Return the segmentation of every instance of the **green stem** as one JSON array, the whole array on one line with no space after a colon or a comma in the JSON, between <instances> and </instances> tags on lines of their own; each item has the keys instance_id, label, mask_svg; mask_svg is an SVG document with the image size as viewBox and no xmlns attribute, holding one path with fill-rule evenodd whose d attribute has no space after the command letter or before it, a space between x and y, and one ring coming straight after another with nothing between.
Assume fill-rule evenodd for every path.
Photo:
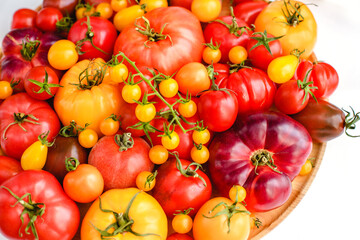
<instances>
[{"instance_id":1,"label":"green stem","mask_svg":"<svg viewBox=\"0 0 360 240\"><path fill-rule=\"evenodd\" d=\"M121 152L126 151L134 146L134 141L132 137L131 138L131 133L125 133L123 134L116 134L114 137L115 142L119 147L119 151Z\"/></svg>"},{"instance_id":2,"label":"green stem","mask_svg":"<svg viewBox=\"0 0 360 240\"><path fill-rule=\"evenodd\" d=\"M76 170L77 168L80 164L79 160L73 157L68 157L70 158L66 158L65 163L66 170L69 172L72 171Z\"/></svg>"}]
</instances>

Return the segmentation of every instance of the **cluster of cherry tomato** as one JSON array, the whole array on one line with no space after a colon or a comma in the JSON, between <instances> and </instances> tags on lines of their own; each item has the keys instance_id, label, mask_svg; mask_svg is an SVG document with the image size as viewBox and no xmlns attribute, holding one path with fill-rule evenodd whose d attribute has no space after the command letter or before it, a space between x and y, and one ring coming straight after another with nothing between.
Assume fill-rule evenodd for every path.
<instances>
[{"instance_id":1,"label":"cluster of cherry tomato","mask_svg":"<svg viewBox=\"0 0 360 240\"><path fill-rule=\"evenodd\" d=\"M0 160L0 233L15 239L30 235L36 239L72 239L79 227L81 239L126 238L166 239L171 240L189 239L202 240L222 239L237 240L248 239L252 228L262 225L253 213L274 209L286 202L291 192L291 182L296 176L309 174L313 164L309 158L312 142L325 142L354 127L359 118L355 112L346 114L325 100L336 90L339 80L335 69L327 63L311 61L317 34L316 21L306 4L292 0L281 0L270 2L259 0L176 0L44 0L41 10L20 9L14 13L11 30L3 40L0 80L1 153ZM168 236L168 218L171 220L173 234ZM79 207L86 214L80 219ZM12 226L5 224L11 215ZM280 193L270 197L269 192ZM217 194L213 194L213 187L217 188Z\"/></svg>"}]
</instances>

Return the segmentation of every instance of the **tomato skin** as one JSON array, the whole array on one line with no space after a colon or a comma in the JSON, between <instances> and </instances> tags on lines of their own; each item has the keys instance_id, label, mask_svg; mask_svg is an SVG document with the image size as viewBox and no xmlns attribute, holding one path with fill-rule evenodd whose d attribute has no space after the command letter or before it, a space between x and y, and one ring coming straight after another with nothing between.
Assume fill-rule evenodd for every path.
<instances>
[{"instance_id":1,"label":"tomato skin","mask_svg":"<svg viewBox=\"0 0 360 240\"><path fill-rule=\"evenodd\" d=\"M214 64L213 65L215 74L216 73L218 74L216 75L215 76L215 83L221 88L226 87L227 80L230 74L229 72L230 68L230 67L228 64L216 63Z\"/></svg>"},{"instance_id":2,"label":"tomato skin","mask_svg":"<svg viewBox=\"0 0 360 240\"><path fill-rule=\"evenodd\" d=\"M269 109L273 103L276 90L276 86L262 70L254 68L251 69L247 68L243 68L236 72L232 73L227 80L226 87L230 90L234 91L237 98L239 107L238 114L242 115L252 113L259 111L264 111Z\"/></svg>"},{"instance_id":3,"label":"tomato skin","mask_svg":"<svg viewBox=\"0 0 360 240\"><path fill-rule=\"evenodd\" d=\"M193 238L186 234L174 233L170 235L169 235L166 240L193 240Z\"/></svg>"},{"instance_id":4,"label":"tomato skin","mask_svg":"<svg viewBox=\"0 0 360 240\"><path fill-rule=\"evenodd\" d=\"M113 21L113 23L116 29L120 32L122 32L125 28L133 25L137 18L141 18L145 13L144 9L139 5L136 5L132 6L122 9L115 14Z\"/></svg>"},{"instance_id":5,"label":"tomato skin","mask_svg":"<svg viewBox=\"0 0 360 240\"><path fill-rule=\"evenodd\" d=\"M48 103L31 98L27 93L18 93L7 98L0 106L0 117L1 121L0 125L1 141L1 147L7 156L20 160L22 153L33 143L37 140L39 135L45 132L49 131L48 140L51 142L60 130L60 123L56 114ZM26 115L30 114L37 118L39 124L35 124L24 121L21 125L27 130L26 132L17 124L10 126L7 130L4 137L5 128L14 121L14 113L23 113ZM27 120L35 121L28 116Z\"/></svg>"},{"instance_id":6,"label":"tomato skin","mask_svg":"<svg viewBox=\"0 0 360 240\"><path fill-rule=\"evenodd\" d=\"M122 31L116 41L114 49L114 53L122 52L133 61L135 61L138 67L143 66L153 68L166 75L170 76L178 70L182 66L190 62L201 62L204 39L200 23L198 19L190 12L180 7L169 7L165 8L157 8L144 15L149 20L151 28L153 28L158 34L166 22L166 26L163 31L163 35L169 35L166 39L155 42L148 41L145 47L144 43L149 39L147 37L135 30L135 26L128 27ZM139 26L144 26L144 19L137 19L136 22ZM182 20L187 18L187 22ZM127 40L132 38L132 41ZM138 55L140 51L142 54Z\"/></svg>"},{"instance_id":7,"label":"tomato skin","mask_svg":"<svg viewBox=\"0 0 360 240\"><path fill-rule=\"evenodd\" d=\"M36 19L36 26L41 30L45 32L55 32L57 29L56 24L62 17L63 19L63 15L59 9L51 7L44 7L46 8L42 8L37 14Z\"/></svg>"},{"instance_id":8,"label":"tomato skin","mask_svg":"<svg viewBox=\"0 0 360 240\"><path fill-rule=\"evenodd\" d=\"M228 129L232 126L236 119L238 112L238 101L235 94L232 92L227 92L219 90L220 91L208 91L202 94L199 101L198 106L198 110L200 118L204 120L204 124L212 131L216 132L220 132L224 131Z\"/></svg>"},{"instance_id":9,"label":"tomato skin","mask_svg":"<svg viewBox=\"0 0 360 240\"><path fill-rule=\"evenodd\" d=\"M167 218L158 202L150 195L135 188L127 188L123 189L114 189L107 191L100 196L103 209L107 209L119 213L125 213L126 209L134 195L140 192L135 198L130 208L129 214L129 218L135 222L132 226L132 231L142 234L151 233L155 235L149 235L144 238L143 236L136 236L128 232L121 233L110 238L118 240L125 239L130 239L137 240L146 239L151 240L166 239L168 229ZM101 229L104 229L115 221L113 213L103 213L99 207L99 199L97 199L91 206L87 212L82 223L81 230L81 239L86 240L100 240L101 238L100 234L93 226L93 225Z\"/></svg>"},{"instance_id":10,"label":"tomato skin","mask_svg":"<svg viewBox=\"0 0 360 240\"><path fill-rule=\"evenodd\" d=\"M310 99L307 105L303 110L296 114L291 116L293 118L297 121L301 123L308 131L314 142L326 142L339 136L344 133L345 121L345 114L341 109L334 105L322 99L318 99L318 104L314 99Z\"/></svg>"},{"instance_id":11,"label":"tomato skin","mask_svg":"<svg viewBox=\"0 0 360 240\"><path fill-rule=\"evenodd\" d=\"M45 8L46 7L52 7L57 8L65 15L71 13L75 10L75 8L76 4L77 6L78 0L43 0L42 6Z\"/></svg>"},{"instance_id":12,"label":"tomato skin","mask_svg":"<svg viewBox=\"0 0 360 240\"><path fill-rule=\"evenodd\" d=\"M216 240L220 239L225 240L244 240L248 239L250 232L250 218L248 213L238 213L233 215L230 220L230 231L228 232L229 228L227 225L227 216L224 214L218 216L214 218L207 218L203 216L213 216L225 208L222 206L218 207L213 211L216 205L221 203L221 202L225 203L229 206L233 204L233 203L230 199L222 197L217 197L211 199L204 204L196 215L194 220L194 224L193 229L194 240ZM240 203L238 203L237 206L239 210L246 211L246 208Z\"/></svg>"},{"instance_id":13,"label":"tomato skin","mask_svg":"<svg viewBox=\"0 0 360 240\"><path fill-rule=\"evenodd\" d=\"M191 10L191 5L193 0L170 0L170 5L173 6L179 6L185 8L189 10Z\"/></svg>"},{"instance_id":14,"label":"tomato skin","mask_svg":"<svg viewBox=\"0 0 360 240\"><path fill-rule=\"evenodd\" d=\"M296 24L286 24L287 22L284 12L286 12L284 4L284 1L276 1L271 3L266 7L263 10L256 19L255 24L255 32L264 32L265 28L267 32L277 37L281 36L285 36L279 39L280 41L285 55L289 55L292 50L297 49L300 51L306 51L299 58L307 59L311 54L316 42L317 36L317 25L313 15L309 9L306 4L299 2L291 0L290 2L293 6L296 4L301 4L301 7L299 11L304 18L300 23ZM290 6L290 11L293 11Z\"/></svg>"},{"instance_id":15,"label":"tomato skin","mask_svg":"<svg viewBox=\"0 0 360 240\"><path fill-rule=\"evenodd\" d=\"M50 47L48 54L48 60L51 66L56 69L61 70L66 70L73 66L78 60L79 56L76 49L76 45L72 42L68 40L60 40L56 42Z\"/></svg>"},{"instance_id":16,"label":"tomato skin","mask_svg":"<svg viewBox=\"0 0 360 240\"><path fill-rule=\"evenodd\" d=\"M150 147L143 138L133 137L134 143L133 147L121 152L119 151L119 147L116 143L113 136L103 136L92 149L89 155L88 163L97 167L103 176L104 179L105 189L121 188L132 187L136 187L136 178L139 173L143 171L152 171L153 165L149 158L149 153ZM113 156L110 159L109 156Z\"/></svg>"},{"instance_id":17,"label":"tomato skin","mask_svg":"<svg viewBox=\"0 0 360 240\"><path fill-rule=\"evenodd\" d=\"M14 176L20 172L23 171L21 167L21 165L19 161L15 159L8 157L4 156L0 156L0 185L8 179Z\"/></svg>"},{"instance_id":18,"label":"tomato skin","mask_svg":"<svg viewBox=\"0 0 360 240\"><path fill-rule=\"evenodd\" d=\"M79 56L79 60L87 59L102 58L106 61L110 60L112 56L114 44L117 37L117 32L115 28L112 23L108 20L100 17L89 17L90 24L92 27L92 31L94 34L93 38L93 43L96 47L101 49L104 53L93 47L89 41L84 42L84 43L80 49L80 51L85 52L85 53ZM76 44L79 41L85 38L88 30L87 23L87 18L81 18L73 24L69 32L68 36L68 40L69 40Z\"/></svg>"},{"instance_id":19,"label":"tomato skin","mask_svg":"<svg viewBox=\"0 0 360 240\"><path fill-rule=\"evenodd\" d=\"M308 82L312 81L313 83L312 85L318 88L312 90L316 98L328 98L335 91L337 87L339 82L339 78L337 72L331 65L324 62L316 62L312 63L307 60L302 60L299 64L296 70L294 77L295 79L299 79L301 80L305 78L307 72L312 69L308 77Z\"/></svg>"},{"instance_id":20,"label":"tomato skin","mask_svg":"<svg viewBox=\"0 0 360 240\"><path fill-rule=\"evenodd\" d=\"M47 156L48 148L47 146L42 144L40 141L36 141L27 148L22 155L21 159L21 163L22 169L27 170L40 170L44 167L46 160Z\"/></svg>"},{"instance_id":21,"label":"tomato skin","mask_svg":"<svg viewBox=\"0 0 360 240\"><path fill-rule=\"evenodd\" d=\"M213 182L220 191L221 195L227 197L230 189L234 185L241 185L246 189L247 195L245 200L248 211L266 211L280 206L289 198L291 191L291 182L297 175L311 152L312 146L312 140L306 129L299 123L287 116L283 114L275 112L264 112L262 113L256 113L239 119L230 130L215 136L209 148L210 154L210 172ZM266 165L257 167L256 171L258 175L255 172L255 165L251 159L256 156L266 156L267 153L271 154L275 165L280 173L276 172Z\"/></svg>"},{"instance_id":22,"label":"tomato skin","mask_svg":"<svg viewBox=\"0 0 360 240\"><path fill-rule=\"evenodd\" d=\"M182 94L186 95L187 93L193 95L191 96L195 96L199 93L203 91L208 90L211 84L211 82L206 68L203 64L196 62L193 62L186 64L180 68L175 77L175 79L177 82L179 86L179 90Z\"/></svg>"},{"instance_id":23,"label":"tomato skin","mask_svg":"<svg viewBox=\"0 0 360 240\"><path fill-rule=\"evenodd\" d=\"M272 60L268 66L267 71L267 73L270 79L276 83L281 84L285 83L291 79L292 79L294 75L299 62L298 58L296 56L292 55L284 55L286 56L281 56L276 58Z\"/></svg>"},{"instance_id":24,"label":"tomato skin","mask_svg":"<svg viewBox=\"0 0 360 240\"><path fill-rule=\"evenodd\" d=\"M164 210L167 216L170 217L178 210L182 211L191 208L189 207L195 208L189 214L189 216L194 216L199 209L211 196L212 188L209 178L200 170L195 171L205 179L206 187L200 178L188 177L183 176L177 168L176 165L176 159L170 159L163 164L158 168L157 182L153 190L153 195L158 201ZM182 168L185 169L192 162L181 159ZM196 167L191 166L191 170Z\"/></svg>"},{"instance_id":25,"label":"tomato skin","mask_svg":"<svg viewBox=\"0 0 360 240\"><path fill-rule=\"evenodd\" d=\"M221 0L193 0L191 6L191 10L197 17L201 22L209 22L215 20L220 14L222 8L221 4Z\"/></svg>"},{"instance_id":26,"label":"tomato skin","mask_svg":"<svg viewBox=\"0 0 360 240\"><path fill-rule=\"evenodd\" d=\"M78 136L78 140L81 146L85 148L91 148L97 143L98 139L98 135L96 131L92 129L88 128L90 129L86 129L80 132Z\"/></svg>"},{"instance_id":27,"label":"tomato skin","mask_svg":"<svg viewBox=\"0 0 360 240\"><path fill-rule=\"evenodd\" d=\"M30 27L35 27L35 21L37 14L37 12L31 9L23 8L19 9L13 14L11 25L11 30L16 29Z\"/></svg>"},{"instance_id":28,"label":"tomato skin","mask_svg":"<svg viewBox=\"0 0 360 240\"><path fill-rule=\"evenodd\" d=\"M254 23L256 18L259 14L268 4L266 1L246 1L238 4L234 7L234 15L238 18L246 22L249 26Z\"/></svg>"},{"instance_id":29,"label":"tomato skin","mask_svg":"<svg viewBox=\"0 0 360 240\"><path fill-rule=\"evenodd\" d=\"M250 37L252 31L246 30L242 33L240 37L238 37L231 33L227 27L222 24L218 22L211 22L206 26L204 30L204 34L205 42L211 42L211 38L214 43L216 42L221 43L220 48L221 54L221 58L220 62L225 63L229 61L228 55L231 48L235 46L241 46L246 47L249 40L249 35ZM232 16L223 16L216 19L218 19L228 24L232 25ZM242 20L236 18L236 21L239 27L240 26L248 27L246 23ZM237 32L240 34L240 30Z\"/></svg>"},{"instance_id":30,"label":"tomato skin","mask_svg":"<svg viewBox=\"0 0 360 240\"><path fill-rule=\"evenodd\" d=\"M42 217L37 217L35 224L36 229L40 239L63 239L69 240L73 238L77 231L80 221L80 214L77 206L64 192L61 186L51 174L45 171L39 170L30 170L22 172L2 184L20 197L27 193L30 193L33 201L37 203L44 203L46 210ZM5 188L0 188L0 203L1 208L0 223L0 232L10 239L24 239L19 236L19 228L23 236L26 236L26 239L35 239L34 234L27 235L24 230L29 220L28 216L24 214L24 223L21 228L20 216L23 206L18 204L13 207L17 200L9 194Z\"/></svg>"}]
</instances>

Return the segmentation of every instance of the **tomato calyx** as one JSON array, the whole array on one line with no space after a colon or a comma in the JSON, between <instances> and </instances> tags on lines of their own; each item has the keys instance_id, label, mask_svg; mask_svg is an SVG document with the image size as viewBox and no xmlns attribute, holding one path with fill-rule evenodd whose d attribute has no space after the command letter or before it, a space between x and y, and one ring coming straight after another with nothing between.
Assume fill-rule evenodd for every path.
<instances>
[{"instance_id":1,"label":"tomato calyx","mask_svg":"<svg viewBox=\"0 0 360 240\"><path fill-rule=\"evenodd\" d=\"M267 36L267 32L266 30L263 32L256 32L251 35L253 36L249 38L256 40L257 42L255 45L250 48L249 52L253 50L255 48L261 46L261 45L265 47L268 52L269 52L272 57L273 55L270 48L269 44L272 40L273 41L277 40L283 37L284 35L281 36L268 38ZM261 35L257 37L253 35Z\"/></svg>"},{"instance_id":2,"label":"tomato calyx","mask_svg":"<svg viewBox=\"0 0 360 240\"><path fill-rule=\"evenodd\" d=\"M355 113L355 112L351 106L350 106L352 113L344 109L341 109L346 113L345 118L345 122L344 126L345 130L345 134L350 137L360 137L360 135L352 135L348 133L348 129L353 130L356 128L356 124L360 119L360 115L359 117L360 112Z\"/></svg>"},{"instance_id":3,"label":"tomato calyx","mask_svg":"<svg viewBox=\"0 0 360 240\"><path fill-rule=\"evenodd\" d=\"M21 124L25 122L27 122L33 124L39 125L41 123L37 122L40 120L31 114L19 113L14 113L14 122L10 123L4 130L2 138L6 140L7 139L5 135L6 135L7 130L13 125L17 124L23 131L27 132L27 131ZM31 120L27 119L29 118L33 120Z\"/></svg>"},{"instance_id":4,"label":"tomato calyx","mask_svg":"<svg viewBox=\"0 0 360 240\"><path fill-rule=\"evenodd\" d=\"M229 32L237 37L241 37L243 33L247 31L247 30L252 31L250 30L252 29L247 26L242 26L240 27L237 22L237 19L234 14L233 7L230 7L230 11L232 19L232 24L225 23L225 22L219 19L214 20L214 22L217 22L223 25L227 28L228 28ZM240 30L240 34L239 32Z\"/></svg>"},{"instance_id":5,"label":"tomato calyx","mask_svg":"<svg viewBox=\"0 0 360 240\"><path fill-rule=\"evenodd\" d=\"M67 33L68 33L70 29L73 24L74 23L72 18L68 16L66 16L62 18L56 22L56 29L61 32L63 31Z\"/></svg>"},{"instance_id":6,"label":"tomato calyx","mask_svg":"<svg viewBox=\"0 0 360 240\"><path fill-rule=\"evenodd\" d=\"M272 156L273 154L268 151L264 149L261 149L254 152L250 159L255 167L254 171L256 175L258 175L257 170L258 167L261 166L267 166L277 173L282 174L282 172L278 170L276 164L275 166L274 160Z\"/></svg>"},{"instance_id":7,"label":"tomato calyx","mask_svg":"<svg viewBox=\"0 0 360 240\"><path fill-rule=\"evenodd\" d=\"M250 214L250 212L245 210L240 210L240 207L236 205L239 203L236 201L231 205L229 206L227 203L223 202L218 203L213 209L208 212L210 214L216 210L218 208L222 206L224 206L224 209L216 213L215 215L211 216L207 216L203 214L202 215L203 217L211 219L217 217L221 215L225 215L227 218L227 223L228 229L227 233L230 233L231 229L230 228L230 221L232 217L236 214L240 214L241 213L246 214ZM237 200L237 195L236 198Z\"/></svg>"},{"instance_id":8,"label":"tomato calyx","mask_svg":"<svg viewBox=\"0 0 360 240\"><path fill-rule=\"evenodd\" d=\"M33 90L34 93L40 94L45 91L45 92L51 96L53 96L55 95L51 93L50 88L55 87L63 87L62 85L58 84L48 83L48 74L45 68L45 75L44 82L42 82L32 79L28 79L30 82L40 87L41 88L37 91L35 91Z\"/></svg>"},{"instance_id":9,"label":"tomato calyx","mask_svg":"<svg viewBox=\"0 0 360 240\"><path fill-rule=\"evenodd\" d=\"M85 42L89 41L94 48L103 53L107 55L109 55L110 54L106 52L100 48L96 46L95 45L93 41L94 33L92 29L91 23L90 22L90 18L89 16L85 16L87 17L87 21L82 23L83 24L85 23L87 26L87 31L84 38L76 42L76 49L79 55L82 55L86 53L86 52L81 51L81 49Z\"/></svg>"},{"instance_id":10,"label":"tomato calyx","mask_svg":"<svg viewBox=\"0 0 360 240\"><path fill-rule=\"evenodd\" d=\"M17 195L8 188L4 186L0 187L8 191L17 201L14 205L11 205L11 207L15 207L18 203L22 205L23 209L20 215L20 217L22 224L19 230L19 235L22 239L23 235L21 232L22 225L24 224L24 217L22 217L26 214L28 215L29 221L25 228L25 234L30 235L29 230L28 232L29 228L30 228L34 236L37 240L39 239L37 231L34 224L37 219L37 217L41 217L45 212L45 204L43 203L36 203L32 201L31 194L29 193L24 194L22 197L17 196ZM24 200L27 196L28 198L28 202L24 201Z\"/></svg>"},{"instance_id":11,"label":"tomato calyx","mask_svg":"<svg viewBox=\"0 0 360 240\"><path fill-rule=\"evenodd\" d=\"M203 183L206 188L207 186L205 179L198 174L197 171L198 170L201 168L202 170L202 165L198 163L194 162L191 163L184 169L180 160L177 153L173 153L169 152L170 154L175 156L176 160L176 166L179 171L182 175L186 177L190 177L199 178ZM191 169L191 166L195 166L195 169Z\"/></svg>"},{"instance_id":12,"label":"tomato calyx","mask_svg":"<svg viewBox=\"0 0 360 240\"><path fill-rule=\"evenodd\" d=\"M155 32L156 31L152 28L151 28L149 20L143 16L141 17L144 21L144 27L137 24L134 25L136 26L135 30L144 35L147 36L148 40L144 42L144 46L148 48L151 48L146 44L149 42L157 42L162 40L166 40L168 38L170 41L172 45L173 43L171 37L167 34L163 34L163 32L167 24L165 23L162 27L159 33Z\"/></svg>"},{"instance_id":13,"label":"tomato calyx","mask_svg":"<svg viewBox=\"0 0 360 240\"><path fill-rule=\"evenodd\" d=\"M304 90L305 93L304 96L302 103L303 104L304 104L308 96L309 93L317 103L318 102L314 94L311 90L314 89L319 89L315 86L309 86L314 83L311 81L307 82L308 77L310 73L313 69L309 69L306 74L303 80L304 81L298 80L297 79L297 84L300 89Z\"/></svg>"},{"instance_id":14,"label":"tomato calyx","mask_svg":"<svg viewBox=\"0 0 360 240\"><path fill-rule=\"evenodd\" d=\"M153 235L160 236L158 235L153 233L149 233L141 234L133 231L132 228L133 223L134 225L134 220L130 219L129 212L132 205L137 195L141 193L141 191L139 191L132 197L124 213L118 213L114 211L102 208L101 198L99 196L99 208L102 212L107 213L111 213L113 214L116 221L108 226L103 230L100 229L91 223L94 229L98 231L101 235L101 239L105 239L107 237L112 237L122 233L127 232L131 233L136 236L140 236L143 237L151 235ZM112 228L114 230L110 232L109 232Z\"/></svg>"},{"instance_id":15,"label":"tomato calyx","mask_svg":"<svg viewBox=\"0 0 360 240\"><path fill-rule=\"evenodd\" d=\"M116 134L114 137L115 142L119 147L119 152L121 152L126 151L134 146L134 141L132 137L131 138L131 133L124 133L122 134Z\"/></svg>"},{"instance_id":16,"label":"tomato calyx","mask_svg":"<svg viewBox=\"0 0 360 240\"><path fill-rule=\"evenodd\" d=\"M158 173L158 172L159 171L155 170L156 171L147 176L146 180L144 184L144 189L145 189L149 188L150 190L152 182L154 182L154 180L155 180ZM148 188L147 186L148 184Z\"/></svg>"},{"instance_id":17,"label":"tomato calyx","mask_svg":"<svg viewBox=\"0 0 360 240\"><path fill-rule=\"evenodd\" d=\"M207 47L208 47L213 50L218 50L220 47L221 43L215 42L216 45L215 46L212 40L212 37L210 40L210 43L206 43L202 44L206 46Z\"/></svg>"},{"instance_id":18,"label":"tomato calyx","mask_svg":"<svg viewBox=\"0 0 360 240\"><path fill-rule=\"evenodd\" d=\"M77 137L79 133L87 128L90 124L86 123L84 128L80 126L78 126L74 120L72 120L69 125L65 126L60 129L59 134L60 135L64 137Z\"/></svg>"},{"instance_id":19,"label":"tomato calyx","mask_svg":"<svg viewBox=\"0 0 360 240\"><path fill-rule=\"evenodd\" d=\"M107 67L106 64L103 64L95 61L91 61L86 69L82 71L79 75L79 84L69 83L76 86L80 90L85 90L93 88L91 87L97 86L101 84L104 78L106 71Z\"/></svg>"},{"instance_id":20,"label":"tomato calyx","mask_svg":"<svg viewBox=\"0 0 360 240\"><path fill-rule=\"evenodd\" d=\"M284 5L285 11L282 7L282 12L286 19L286 24L291 26L294 27L295 27L304 20L304 18L301 14L301 7L304 5L296 2L294 6L290 1L291 0L282 0L284 1Z\"/></svg>"},{"instance_id":21,"label":"tomato calyx","mask_svg":"<svg viewBox=\"0 0 360 240\"><path fill-rule=\"evenodd\" d=\"M27 35L24 40L21 45L22 45L22 50L21 48L20 52L23 58L27 61L31 61L35 55L41 43L39 40L37 40L31 41Z\"/></svg>"},{"instance_id":22,"label":"tomato calyx","mask_svg":"<svg viewBox=\"0 0 360 240\"><path fill-rule=\"evenodd\" d=\"M55 141L55 138L53 142L49 142L47 139L48 135L49 135L50 131L46 131L48 132L45 132L39 135L38 138L38 142L39 140L41 144L48 147L54 146L53 145Z\"/></svg>"},{"instance_id":23,"label":"tomato calyx","mask_svg":"<svg viewBox=\"0 0 360 240\"><path fill-rule=\"evenodd\" d=\"M182 211L180 210L176 210L174 214L172 214L176 216L177 215L189 215L189 213L193 210L195 209L193 208L189 208L187 209Z\"/></svg>"},{"instance_id":24,"label":"tomato calyx","mask_svg":"<svg viewBox=\"0 0 360 240\"><path fill-rule=\"evenodd\" d=\"M73 171L75 171L80 164L79 160L73 157L70 157L65 159L65 167L68 172Z\"/></svg>"},{"instance_id":25,"label":"tomato calyx","mask_svg":"<svg viewBox=\"0 0 360 240\"><path fill-rule=\"evenodd\" d=\"M137 130L141 130L144 131L145 134L149 141L151 146L153 146L153 144L150 136L149 133L153 133L157 131L159 132L163 132L162 131L156 128L150 124L152 122L143 122L139 121L139 122L133 125L128 127L129 128Z\"/></svg>"}]
</instances>

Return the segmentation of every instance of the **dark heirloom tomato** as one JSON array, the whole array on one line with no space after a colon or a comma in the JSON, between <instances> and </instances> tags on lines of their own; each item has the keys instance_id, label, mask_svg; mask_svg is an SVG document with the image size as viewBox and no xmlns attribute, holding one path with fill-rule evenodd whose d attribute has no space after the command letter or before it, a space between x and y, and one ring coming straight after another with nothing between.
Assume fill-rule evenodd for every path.
<instances>
[{"instance_id":1,"label":"dark heirloom tomato","mask_svg":"<svg viewBox=\"0 0 360 240\"><path fill-rule=\"evenodd\" d=\"M82 18L75 22L71 28L68 35L68 39L79 46L80 46L79 50L84 53L79 55L79 60L88 59L101 58L107 61L112 58L113 49L117 35L117 32L113 24L108 20L104 18L98 17L90 17L88 18ZM89 38L90 40L83 41L85 38Z\"/></svg>"},{"instance_id":2,"label":"dark heirloom tomato","mask_svg":"<svg viewBox=\"0 0 360 240\"><path fill-rule=\"evenodd\" d=\"M250 1L242 2L238 4L234 7L234 15L238 18L244 21L249 25L254 24L255 20L258 15L268 4L268 2L259 0L261 1Z\"/></svg>"},{"instance_id":3,"label":"dark heirloom tomato","mask_svg":"<svg viewBox=\"0 0 360 240\"><path fill-rule=\"evenodd\" d=\"M196 213L205 202L210 199L212 190L212 185L207 175L195 166L190 161L179 159L177 164L177 160L174 158L167 161L159 167L156 179L156 184L153 190L153 196L160 204L168 217L173 217L173 214L178 210L182 211L191 208L195 209L188 214L193 217ZM179 169L180 169L188 175L186 176L181 173ZM195 176L197 173L200 177ZM191 171L186 171L187 168Z\"/></svg>"},{"instance_id":4,"label":"dark heirloom tomato","mask_svg":"<svg viewBox=\"0 0 360 240\"><path fill-rule=\"evenodd\" d=\"M343 111L334 105L324 100L318 99L318 104L314 99L310 99L306 107L300 112L291 116L293 118L297 121L301 123L308 131L314 142L326 142L341 135L347 127L351 127L346 125L345 115Z\"/></svg>"},{"instance_id":5,"label":"dark heirloom tomato","mask_svg":"<svg viewBox=\"0 0 360 240\"><path fill-rule=\"evenodd\" d=\"M339 82L339 78L337 73L335 69L331 65L324 62L317 62L311 63L313 62L306 60L302 60L299 64L295 73L294 78L297 79L304 79L308 70L312 69L309 76L308 81L312 81L313 83L312 85L317 87L317 89L313 89L314 94L316 98L327 98L335 91L337 87Z\"/></svg>"},{"instance_id":6,"label":"dark heirloom tomato","mask_svg":"<svg viewBox=\"0 0 360 240\"><path fill-rule=\"evenodd\" d=\"M231 48L237 46L242 46L246 48L249 38L251 31L247 29L248 25L244 21L232 16L223 16L210 23L205 27L204 32L205 42L209 43L211 41L216 44L216 43L221 44L219 48L221 52L221 62L225 63L229 61L228 55ZM218 21L222 21L224 23L216 22Z\"/></svg>"},{"instance_id":7,"label":"dark heirloom tomato","mask_svg":"<svg viewBox=\"0 0 360 240\"><path fill-rule=\"evenodd\" d=\"M15 159L8 157L4 156L0 156L0 185L5 181L10 178L22 171L21 165L19 161Z\"/></svg>"},{"instance_id":8,"label":"dark heirloom tomato","mask_svg":"<svg viewBox=\"0 0 360 240\"><path fill-rule=\"evenodd\" d=\"M53 145L48 150L47 158L46 163L44 167L44 170L48 171L56 177L61 184L64 178L68 171L66 169L65 164L65 160L70 157L73 157L79 160L80 164L87 162L87 156L88 156L87 152L79 143L77 138L73 137L64 137L59 135L57 136Z\"/></svg>"},{"instance_id":9,"label":"dark heirloom tomato","mask_svg":"<svg viewBox=\"0 0 360 240\"><path fill-rule=\"evenodd\" d=\"M22 172L5 182L0 188L0 233L4 235L9 239L36 239L33 233L37 231L38 239L58 239L69 240L73 238L76 232L80 222L80 214L77 206L64 192L61 186L51 174L45 171L39 170L28 170ZM10 194L9 190L20 198L27 194L31 194L23 199L24 203ZM36 230L32 231L32 227L26 230L26 228L31 226L29 218L33 214L33 225ZM24 223L21 222L21 215L23 211L23 216ZM25 208L25 203L29 203L28 207L29 208Z\"/></svg>"},{"instance_id":10,"label":"dark heirloom tomato","mask_svg":"<svg viewBox=\"0 0 360 240\"><path fill-rule=\"evenodd\" d=\"M19 160L26 148L27 148L33 143L38 140L38 136L43 133L49 131L48 141L52 141L59 131L60 129L60 122L56 114L47 102L33 99L27 93L18 93L7 98L0 106L0 135L1 147L5 154Z\"/></svg>"},{"instance_id":11,"label":"dark heirloom tomato","mask_svg":"<svg viewBox=\"0 0 360 240\"><path fill-rule=\"evenodd\" d=\"M114 54L116 54L120 51L124 53L128 58L136 63L138 67L144 66L156 69L160 72L169 75L173 74L184 65L191 62L201 62L202 56L204 38L199 20L189 11L180 7L168 7L155 9L144 15L149 22L150 26L141 18L137 19L134 25L123 30L120 34L115 43ZM147 36L150 34L155 35L156 32L156 36Z\"/></svg>"},{"instance_id":12,"label":"dark heirloom tomato","mask_svg":"<svg viewBox=\"0 0 360 240\"><path fill-rule=\"evenodd\" d=\"M278 207L285 203L291 192L291 181L297 176L310 153L312 148L312 143L311 138L306 129L300 124L289 117L280 113L270 112L253 114L239 119L230 130L215 136L209 148L210 152L210 171L213 182L217 187L222 195L227 196L230 189L233 185L238 184L244 186L247 192L246 201L248 211L267 211Z\"/></svg>"}]
</instances>

